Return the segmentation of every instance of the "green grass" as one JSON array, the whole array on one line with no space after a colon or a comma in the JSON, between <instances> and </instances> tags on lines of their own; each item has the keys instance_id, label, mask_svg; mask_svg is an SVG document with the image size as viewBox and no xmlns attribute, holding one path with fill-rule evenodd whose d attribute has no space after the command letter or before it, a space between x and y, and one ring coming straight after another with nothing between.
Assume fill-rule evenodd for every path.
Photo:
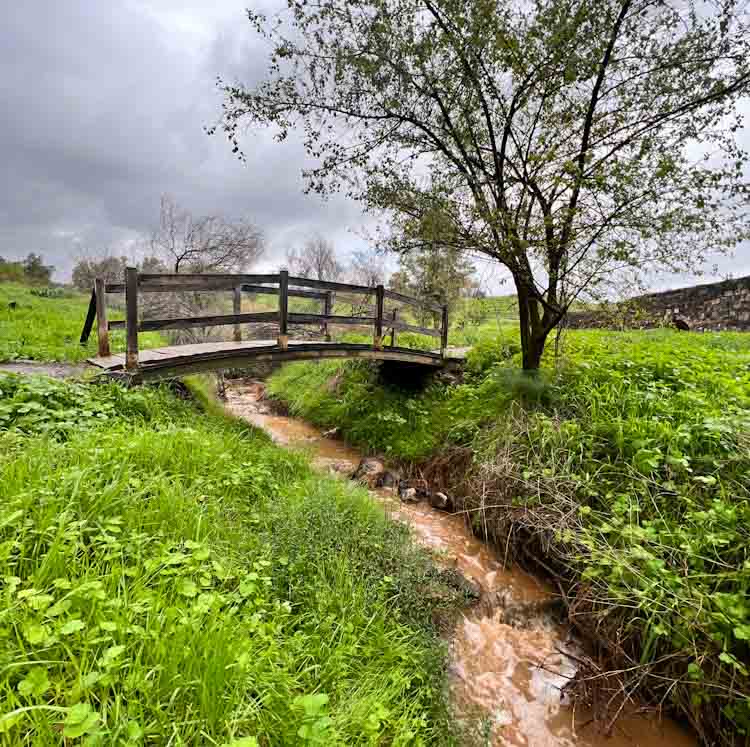
<instances>
[{"instance_id":1,"label":"green grass","mask_svg":"<svg viewBox=\"0 0 750 747\"><path fill-rule=\"evenodd\" d=\"M372 368L361 364L290 364L272 377L269 391L291 403L292 412L325 426L336 425L351 442L409 461L423 461L456 447L468 447L474 455L471 472L453 474L454 487L481 527L490 527L491 538L504 545L508 530L558 572L578 599L581 624L613 642L613 659L633 667L633 683L642 676L652 698L670 703L710 738L721 733L727 741L750 730L750 601L750 336L734 333L694 335L664 329L647 332L571 332L564 337L563 354L556 366L550 346L541 376L531 378L518 372L518 346L514 333L482 334L469 357L465 381L458 385L434 383L419 395L382 386ZM480 487L492 509L478 512Z\"/></svg>"},{"instance_id":2,"label":"green grass","mask_svg":"<svg viewBox=\"0 0 750 747\"><path fill-rule=\"evenodd\" d=\"M79 341L89 304L89 296L72 291L63 291L61 295L37 295L32 287L15 283L0 283L0 361L10 361L18 359L76 362L82 361L97 354L96 328L92 332L87 345L80 345ZM139 344L142 348L156 347L163 343L163 339L158 333L140 333ZM125 335L123 330L114 330L109 334L112 352L124 351L125 347ZM125 317L113 309L109 312L112 320ZM14 309L9 308L12 301L17 305Z\"/></svg>"},{"instance_id":3,"label":"green grass","mask_svg":"<svg viewBox=\"0 0 750 747\"><path fill-rule=\"evenodd\" d=\"M363 490L313 473L304 457L280 449L259 431L208 408L202 412L163 388L125 391L114 385L87 386L4 374L0 378L0 564L0 743L9 745L110 744L327 744L438 744L451 740L443 698L445 650L431 621L452 614L462 599L399 525L388 521Z\"/></svg>"}]
</instances>

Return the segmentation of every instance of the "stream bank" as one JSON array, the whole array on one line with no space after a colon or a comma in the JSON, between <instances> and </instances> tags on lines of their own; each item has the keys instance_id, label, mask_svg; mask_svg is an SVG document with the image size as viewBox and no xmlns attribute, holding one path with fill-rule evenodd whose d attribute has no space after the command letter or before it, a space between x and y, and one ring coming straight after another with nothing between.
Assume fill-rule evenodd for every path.
<instances>
[{"instance_id":1,"label":"stream bank","mask_svg":"<svg viewBox=\"0 0 750 747\"><path fill-rule=\"evenodd\" d=\"M403 504L391 490L370 491L392 520L407 522L418 542L432 550L438 564L455 568L481 591L479 603L467 611L454 629L450 643L450 688L452 707L459 731L469 743L509 746L514 745L562 747L653 747L666 744L678 747L697 744L694 738L674 722L634 714L621 717L612 728L612 736L605 735L585 709L577 708L565 697L565 685L573 677L582 648L567 625L553 615L555 592L546 582L517 568L507 569L492 548L475 537L462 515L443 513L424 503ZM257 381L236 379L226 381L226 406L229 411L265 430L279 444L306 452L318 468L349 477L357 468L362 454L340 441L325 436L320 430L301 420L273 412L264 399L264 385Z\"/></svg>"}]
</instances>

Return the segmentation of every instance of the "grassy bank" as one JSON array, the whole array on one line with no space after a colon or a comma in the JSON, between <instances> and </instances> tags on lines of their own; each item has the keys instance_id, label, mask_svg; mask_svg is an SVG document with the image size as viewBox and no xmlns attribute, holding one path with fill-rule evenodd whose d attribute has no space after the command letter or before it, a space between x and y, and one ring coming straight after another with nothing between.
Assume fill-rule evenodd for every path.
<instances>
[{"instance_id":1,"label":"grassy bank","mask_svg":"<svg viewBox=\"0 0 750 747\"><path fill-rule=\"evenodd\" d=\"M387 521L362 490L315 474L302 457L280 450L261 431L214 413L202 411L165 389L123 390L114 385L85 386L46 379L0 375L0 555L2 559L0 645L0 744L142 744L438 744L450 740L444 705L444 650L432 623L451 613L462 598L410 541L405 529Z\"/></svg>"},{"instance_id":2,"label":"grassy bank","mask_svg":"<svg viewBox=\"0 0 750 747\"><path fill-rule=\"evenodd\" d=\"M750 573L750 337L737 334L686 335L666 330L640 333L570 332L558 368L549 358L538 380L519 375L515 337L481 336L469 359L465 381L458 385L434 383L418 396L381 385L372 368L359 364L291 364L275 374L270 383L271 394L289 401L292 411L320 425L335 425L354 443L413 464L464 503L478 529L502 546L541 560L569 594L572 621L604 645L602 661L625 671L617 681L687 716L709 744L743 742L750 726L750 605L747 600ZM582 681L581 690L587 697L602 696L602 690Z\"/></svg>"},{"instance_id":3,"label":"grassy bank","mask_svg":"<svg viewBox=\"0 0 750 747\"><path fill-rule=\"evenodd\" d=\"M57 361L78 362L97 355L96 329L94 329L86 345L81 345L79 341L89 304L90 296L70 290L55 289L51 294L45 295L47 289L14 283L0 283L0 361L10 361L18 359L28 359L40 361ZM142 348L155 347L164 342L158 333L147 332L139 334L139 344ZM112 352L122 352L125 348L125 330L113 330L110 334ZM112 308L109 315L112 320L125 318L123 314Z\"/></svg>"}]
</instances>

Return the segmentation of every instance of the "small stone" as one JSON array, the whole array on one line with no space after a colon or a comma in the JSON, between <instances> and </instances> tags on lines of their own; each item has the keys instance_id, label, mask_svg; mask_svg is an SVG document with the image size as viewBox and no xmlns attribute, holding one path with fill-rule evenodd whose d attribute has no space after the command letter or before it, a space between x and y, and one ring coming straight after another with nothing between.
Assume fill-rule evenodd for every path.
<instances>
[{"instance_id":1,"label":"small stone","mask_svg":"<svg viewBox=\"0 0 750 747\"><path fill-rule=\"evenodd\" d=\"M437 492L430 495L429 502L432 507L444 511L453 511L453 502L444 492Z\"/></svg>"},{"instance_id":2,"label":"small stone","mask_svg":"<svg viewBox=\"0 0 750 747\"><path fill-rule=\"evenodd\" d=\"M399 496L402 501L408 503L417 503L420 499L415 488L408 488L399 491Z\"/></svg>"},{"instance_id":3,"label":"small stone","mask_svg":"<svg viewBox=\"0 0 750 747\"><path fill-rule=\"evenodd\" d=\"M360 462L352 476L352 479L360 482L372 488L377 486L385 469L383 462L374 458L363 458Z\"/></svg>"}]
</instances>

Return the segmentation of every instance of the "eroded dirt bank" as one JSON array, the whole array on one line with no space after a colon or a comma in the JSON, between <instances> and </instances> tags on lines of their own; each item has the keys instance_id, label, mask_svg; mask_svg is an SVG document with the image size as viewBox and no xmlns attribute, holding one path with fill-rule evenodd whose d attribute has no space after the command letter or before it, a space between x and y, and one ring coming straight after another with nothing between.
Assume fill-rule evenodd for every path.
<instances>
[{"instance_id":1,"label":"eroded dirt bank","mask_svg":"<svg viewBox=\"0 0 750 747\"><path fill-rule=\"evenodd\" d=\"M453 711L468 741L501 746L554 747L644 747L697 745L696 739L672 721L634 715L619 718L610 737L604 735L585 710L576 709L564 698L564 685L575 672L575 658L580 648L567 627L549 611L554 607L555 593L545 582L519 569L506 569L492 549L474 536L461 515L442 513L425 503L405 504L389 490L371 491L390 516L409 525L418 541L434 552L437 562L455 568L480 589L480 602L465 613L453 632L451 643L450 687ZM360 461L360 453L303 421L273 413L263 401L264 389L262 382L243 380L226 381L226 406L231 412L266 430L281 445L305 450L319 467L349 477Z\"/></svg>"}]
</instances>

